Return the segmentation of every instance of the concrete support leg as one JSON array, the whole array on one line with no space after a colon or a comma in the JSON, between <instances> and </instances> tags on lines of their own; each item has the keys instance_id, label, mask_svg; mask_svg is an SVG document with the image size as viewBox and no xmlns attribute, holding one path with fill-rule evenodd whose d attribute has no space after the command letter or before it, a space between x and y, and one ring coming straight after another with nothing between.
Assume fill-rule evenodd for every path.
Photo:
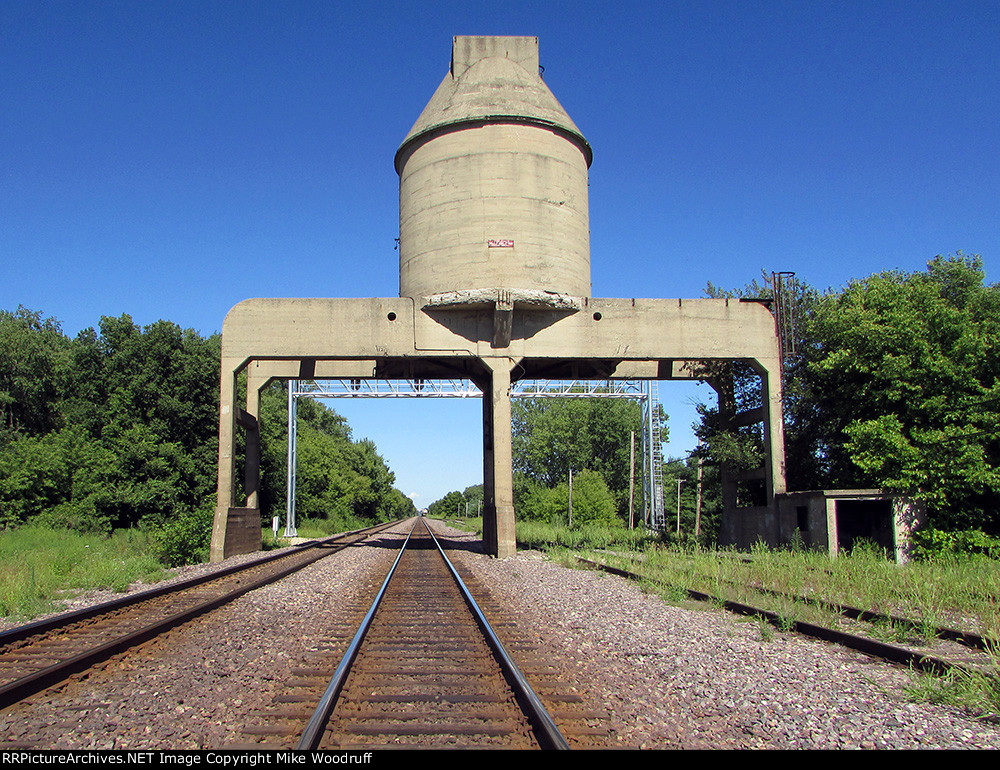
<instances>
[{"instance_id":1,"label":"concrete support leg","mask_svg":"<svg viewBox=\"0 0 1000 770\"><path fill-rule=\"evenodd\" d=\"M246 411L236 406L236 384L240 370L224 360L221 379L217 503L214 518L209 560L216 563L236 554L259 550L261 537L258 504L260 481L260 430L258 420L260 409L260 389L267 380L251 376L247 377ZM246 457L243 476L245 497L237 508L236 501L236 476L235 449L237 424L245 428Z\"/></svg>"},{"instance_id":2,"label":"concrete support leg","mask_svg":"<svg viewBox=\"0 0 1000 770\"><path fill-rule=\"evenodd\" d=\"M268 380L255 377L250 374L247 379L246 404L246 418L244 422L246 429L245 439L246 449L244 476L245 507L259 509L260 474L261 458L261 437L259 421L261 398L261 390Z\"/></svg>"},{"instance_id":3,"label":"concrete support leg","mask_svg":"<svg viewBox=\"0 0 1000 770\"><path fill-rule=\"evenodd\" d=\"M734 385L731 373L726 374L710 383L717 393L718 399L719 425L722 430L729 430L736 412ZM724 529L732 527L736 521L733 517L737 507L737 480L728 464L723 462L719 468L723 509L728 515L724 517ZM736 534L732 531L728 531L723 534L723 541L736 542Z\"/></svg>"},{"instance_id":4,"label":"concrete support leg","mask_svg":"<svg viewBox=\"0 0 1000 770\"><path fill-rule=\"evenodd\" d=\"M260 504L261 472L261 437L259 421L262 389L274 379L300 377L302 372L302 362L295 360L259 360L248 362L224 357L222 368L222 385L220 393L220 426L218 496L212 536L211 561L217 562L234 555L256 551L261 549ZM245 462L243 470L243 496L236 500L237 474L235 452L237 426L244 427L245 451ZM236 392L239 375L246 371L246 410L236 406ZM369 366L361 371L371 371Z\"/></svg>"},{"instance_id":5,"label":"concrete support leg","mask_svg":"<svg viewBox=\"0 0 1000 770\"><path fill-rule=\"evenodd\" d=\"M766 415L764 423L768 470L768 502L772 505L775 495L784 494L787 490L785 458L785 444L783 424L783 400L780 362L776 361L768 365L761 365L763 399Z\"/></svg>"},{"instance_id":6,"label":"concrete support leg","mask_svg":"<svg viewBox=\"0 0 1000 770\"><path fill-rule=\"evenodd\" d=\"M786 491L786 481L780 360L750 360L751 367L760 378L761 398L760 406L738 413L733 378L727 374L710 382L719 396L719 414L720 426L724 431L760 423L762 431L763 467L736 471L723 465L720 469L722 491L723 513L720 540L725 544L747 547L759 539L773 546L779 545L784 539L776 497ZM751 506L737 498L740 482L754 482L763 480L763 499Z\"/></svg>"},{"instance_id":7,"label":"concrete support leg","mask_svg":"<svg viewBox=\"0 0 1000 770\"><path fill-rule=\"evenodd\" d=\"M210 554L210 560L214 563L223 561L225 557L226 535L230 510L234 503L235 478L234 451L236 417L235 394L237 373L223 360L220 393L220 415L217 494L217 504L214 518Z\"/></svg>"},{"instance_id":8,"label":"concrete support leg","mask_svg":"<svg viewBox=\"0 0 1000 770\"><path fill-rule=\"evenodd\" d=\"M500 559L516 554L515 521L513 499L512 447L511 426L511 399L510 394L512 361L508 358L484 359L490 371L483 393L484 479L483 541L486 552Z\"/></svg>"}]
</instances>

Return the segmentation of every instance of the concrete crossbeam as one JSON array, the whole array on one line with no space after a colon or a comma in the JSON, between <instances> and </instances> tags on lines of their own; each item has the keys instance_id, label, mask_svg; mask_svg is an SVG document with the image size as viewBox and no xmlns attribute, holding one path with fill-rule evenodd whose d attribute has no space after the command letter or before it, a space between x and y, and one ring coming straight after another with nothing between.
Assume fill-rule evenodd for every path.
<instances>
[{"instance_id":1,"label":"concrete crossbeam","mask_svg":"<svg viewBox=\"0 0 1000 770\"><path fill-rule=\"evenodd\" d=\"M228 314L223 329L223 385L220 412L219 494L212 552L216 559L226 552L231 508L256 507L259 482L259 430L248 430L243 501L234 500L233 446L238 413L234 400L236 377L247 372L246 414L259 418L259 390L271 380L326 376L380 376L400 372L432 379L446 371L463 373L476 381L489 397L484 399L485 548L495 556L510 555L515 547L510 442L510 381L563 366L606 367L606 377L641 374L655 377L682 376L677 361L738 360L750 361L765 380L766 404L757 415L764 420L769 462L765 474L769 499L785 489L780 401L779 352L773 317L764 305L727 300L625 300L581 298L580 310L511 310L509 343L502 349L496 348L493 308L471 308L435 317L435 309L419 310L412 299L263 299L243 301Z\"/></svg>"}]
</instances>

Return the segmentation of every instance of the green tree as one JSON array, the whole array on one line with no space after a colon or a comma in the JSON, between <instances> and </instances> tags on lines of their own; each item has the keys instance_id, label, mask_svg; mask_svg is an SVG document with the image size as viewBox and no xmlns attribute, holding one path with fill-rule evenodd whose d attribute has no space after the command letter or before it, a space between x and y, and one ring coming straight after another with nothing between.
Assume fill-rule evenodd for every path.
<instances>
[{"instance_id":1,"label":"green tree","mask_svg":"<svg viewBox=\"0 0 1000 770\"><path fill-rule=\"evenodd\" d=\"M572 492L572 524L620 524L615 497L600 474L593 471L582 471L573 475ZM546 521L556 524L570 524L570 485L568 479L550 488L539 484L531 485L522 497L517 514L525 519Z\"/></svg>"},{"instance_id":2,"label":"green tree","mask_svg":"<svg viewBox=\"0 0 1000 770\"><path fill-rule=\"evenodd\" d=\"M463 517L467 515L473 517L481 514L484 497L484 488L482 484L468 486L463 493L455 490L448 493L442 498L428 505L428 515L435 517Z\"/></svg>"},{"instance_id":3,"label":"green tree","mask_svg":"<svg viewBox=\"0 0 1000 770\"><path fill-rule=\"evenodd\" d=\"M216 478L220 350L220 335L205 337L164 320L140 328L129 315L102 318L98 329L85 329L73 341L64 336L57 321L21 307L16 312L0 311L0 527L16 526L27 521L94 532L142 524L156 530L169 558L187 559L204 549L214 501ZM313 401L299 403L299 508L306 516L354 523L386 520L414 512L413 502L393 488L394 477L371 441L353 441L345 418ZM262 511L267 518L285 500L287 443L286 400L281 386L265 389L262 402ZM198 543L185 543L194 530L200 531Z\"/></svg>"},{"instance_id":4,"label":"green tree","mask_svg":"<svg viewBox=\"0 0 1000 770\"><path fill-rule=\"evenodd\" d=\"M784 280L786 307L795 323L786 345L793 351L785 356L782 381L787 482L792 489L814 489L826 485L828 477L823 468L826 452L817 446L816 422L819 416L804 373L809 351L814 343L811 322L821 294L800 279ZM706 461L705 470L709 477L706 483L712 494L721 494L717 470L724 465L736 471L759 467L765 459L763 424L756 423L736 428L721 426L718 404L699 404L700 424L694 429L699 440L698 455ZM715 379L720 383L732 383L732 391L719 397L732 400L729 406L733 413L748 412L764 405L764 395L761 377L748 363L739 361L726 362L714 361L701 363L707 379ZM774 308L774 289L768 276L760 278L736 290L724 290L709 283L705 293L711 298L736 298L761 301ZM736 492L741 503L751 505L761 504L762 487L741 484Z\"/></svg>"},{"instance_id":5,"label":"green tree","mask_svg":"<svg viewBox=\"0 0 1000 770\"><path fill-rule=\"evenodd\" d=\"M959 255L935 257L920 273L884 272L851 282L843 289L820 293L802 283L792 285L796 322L795 353L787 358L783 382L788 483L790 489L872 487L916 495L927 501L933 526L946 529L979 528L992 533L1000 532L1000 471L1000 436L996 427L1000 416L1000 287L986 284L981 258ZM717 410L704 406L701 433L713 461L752 462L757 437L721 431L713 423ZM737 400L739 409L753 407L760 395L753 377L737 371ZM766 289L754 283L737 293L741 296L766 296ZM723 294L710 285L709 294Z\"/></svg>"},{"instance_id":6,"label":"green tree","mask_svg":"<svg viewBox=\"0 0 1000 770\"><path fill-rule=\"evenodd\" d=\"M467 487L463 492L463 497L466 502L466 506L470 516L474 516L481 515L483 503L485 498L484 487L483 483Z\"/></svg>"},{"instance_id":7,"label":"green tree","mask_svg":"<svg viewBox=\"0 0 1000 770\"><path fill-rule=\"evenodd\" d=\"M54 319L42 320L40 314L21 308L14 314L0 311L0 517L5 526L42 516L47 523L96 532L142 523L156 525L182 512L196 510L213 491L218 393L219 337L205 338L162 320L141 330L128 316L102 319L100 334L89 328L72 341L65 337Z\"/></svg>"},{"instance_id":8,"label":"green tree","mask_svg":"<svg viewBox=\"0 0 1000 770\"><path fill-rule=\"evenodd\" d=\"M40 313L28 310L22 306L16 312L0 311L0 446L18 434L36 436L57 429L64 424L58 406L66 391L70 344L55 318L43 319Z\"/></svg>"},{"instance_id":9,"label":"green tree","mask_svg":"<svg viewBox=\"0 0 1000 770\"><path fill-rule=\"evenodd\" d=\"M428 508L428 515L437 518L451 518L464 516L466 509L466 502L461 492L455 491L451 491L439 500L431 504Z\"/></svg>"},{"instance_id":10,"label":"green tree","mask_svg":"<svg viewBox=\"0 0 1000 770\"><path fill-rule=\"evenodd\" d=\"M981 259L958 255L932 259L925 273L881 273L849 284L841 293L825 295L818 304L809 331L814 341L807 350L805 389L816 405L815 427L821 436L828 476L848 486L875 486L902 492L915 492L928 501L935 526L942 528L982 528L995 533L1000 526L996 513L1000 504L1000 432L1000 287L985 285Z\"/></svg>"},{"instance_id":11,"label":"green tree","mask_svg":"<svg viewBox=\"0 0 1000 770\"><path fill-rule=\"evenodd\" d=\"M393 488L389 494L389 499L387 503L388 516L389 520L397 520L411 517L417 515L417 510L413 500L397 488Z\"/></svg>"},{"instance_id":12,"label":"green tree","mask_svg":"<svg viewBox=\"0 0 1000 770\"><path fill-rule=\"evenodd\" d=\"M413 514L413 503L394 487L395 478L371 440L354 441L348 424L341 415L314 400L301 398L297 404L297 423L296 508L300 518L341 521L346 524L385 521ZM287 396L283 386L277 383L262 392L261 416L262 467L261 512L265 521L285 506L287 483Z\"/></svg>"},{"instance_id":13,"label":"green tree","mask_svg":"<svg viewBox=\"0 0 1000 770\"><path fill-rule=\"evenodd\" d=\"M220 338L216 335L206 338L162 319L142 329L127 315L101 318L99 336L88 330L77 337L74 378L82 393L99 393L105 396L99 413L88 415L76 401L66 412L85 415L82 423L100 421L100 441L118 458L112 481L108 512L115 528L142 522L157 525L181 513L199 509L214 490L217 443L218 385Z\"/></svg>"},{"instance_id":14,"label":"green tree","mask_svg":"<svg viewBox=\"0 0 1000 770\"><path fill-rule=\"evenodd\" d=\"M718 468L702 462L701 473L699 478L699 461L704 459L696 453L686 459L674 459L665 463L663 468L664 490L664 510L668 532L677 532L678 496L680 500L680 534L683 539L697 538L701 543L712 543L716 541L721 521L721 492ZM700 487L700 510L698 505ZM680 487L678 495L678 480Z\"/></svg>"},{"instance_id":15,"label":"green tree","mask_svg":"<svg viewBox=\"0 0 1000 770\"><path fill-rule=\"evenodd\" d=\"M89 532L108 532L112 524L107 502L114 493L109 481L113 474L115 459L113 454L78 428L65 428L38 436L18 436L0 451L0 526L5 528L22 524L29 520Z\"/></svg>"},{"instance_id":16,"label":"green tree","mask_svg":"<svg viewBox=\"0 0 1000 770\"><path fill-rule=\"evenodd\" d=\"M514 470L533 482L550 489L567 482L571 468L574 472L591 471L601 475L614 497L616 509L623 518L627 516L630 469L630 442L634 431L638 447L642 417L640 405L635 400L618 398L571 398L518 399L514 401L512 418ZM662 440L667 438L666 415L660 409L659 416ZM641 481L637 472L633 481L638 491L636 499L641 495Z\"/></svg>"}]
</instances>

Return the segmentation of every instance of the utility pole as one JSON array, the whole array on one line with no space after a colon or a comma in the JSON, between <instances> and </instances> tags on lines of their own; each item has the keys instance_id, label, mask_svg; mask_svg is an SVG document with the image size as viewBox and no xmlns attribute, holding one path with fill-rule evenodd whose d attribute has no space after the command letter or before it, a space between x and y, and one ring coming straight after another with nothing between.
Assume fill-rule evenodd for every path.
<instances>
[{"instance_id":1,"label":"utility pole","mask_svg":"<svg viewBox=\"0 0 1000 770\"><path fill-rule=\"evenodd\" d=\"M573 471L570 467L569 474L569 488L568 511L569 527L572 528L573 502Z\"/></svg>"},{"instance_id":2,"label":"utility pole","mask_svg":"<svg viewBox=\"0 0 1000 770\"><path fill-rule=\"evenodd\" d=\"M699 456L698 460L697 473L696 501L695 524L695 538L698 538L700 534L700 522L702 499L702 490L703 470L704 458Z\"/></svg>"},{"instance_id":3,"label":"utility pole","mask_svg":"<svg viewBox=\"0 0 1000 770\"><path fill-rule=\"evenodd\" d=\"M682 479L678 477L677 482L677 514L676 533L679 538L680 532L680 525L681 503L681 489Z\"/></svg>"}]
</instances>

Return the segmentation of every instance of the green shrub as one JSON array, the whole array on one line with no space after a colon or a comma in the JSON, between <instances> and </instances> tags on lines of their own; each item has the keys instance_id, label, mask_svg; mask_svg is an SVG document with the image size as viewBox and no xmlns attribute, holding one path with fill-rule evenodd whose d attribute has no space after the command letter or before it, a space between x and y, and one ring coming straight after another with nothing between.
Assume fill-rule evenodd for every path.
<instances>
[{"instance_id":1,"label":"green shrub","mask_svg":"<svg viewBox=\"0 0 1000 770\"><path fill-rule=\"evenodd\" d=\"M979 530L944 531L935 529L925 529L913 533L914 555L919 560L930 560L953 556L985 556L992 559L1000 559L1000 538L992 537Z\"/></svg>"},{"instance_id":2,"label":"green shrub","mask_svg":"<svg viewBox=\"0 0 1000 770\"><path fill-rule=\"evenodd\" d=\"M297 523L296 529L299 538L319 538L372 526L372 522L348 513L335 513L326 518L306 518ZM283 529L284 524L282 519L279 529L279 536Z\"/></svg>"},{"instance_id":3,"label":"green shrub","mask_svg":"<svg viewBox=\"0 0 1000 770\"><path fill-rule=\"evenodd\" d=\"M199 510L183 513L168 521L154 531L154 539L156 556L165 566L174 567L208 561L210 547L214 512L207 506Z\"/></svg>"},{"instance_id":4,"label":"green shrub","mask_svg":"<svg viewBox=\"0 0 1000 770\"><path fill-rule=\"evenodd\" d=\"M622 524L616 513L617 508L614 497L601 475L592 471L581 471L573 477L572 522L574 526L586 524L613 526ZM525 492L518 514L529 520L550 522L554 527L569 522L569 484L564 482L552 488L546 488L540 485L532 485Z\"/></svg>"}]
</instances>

